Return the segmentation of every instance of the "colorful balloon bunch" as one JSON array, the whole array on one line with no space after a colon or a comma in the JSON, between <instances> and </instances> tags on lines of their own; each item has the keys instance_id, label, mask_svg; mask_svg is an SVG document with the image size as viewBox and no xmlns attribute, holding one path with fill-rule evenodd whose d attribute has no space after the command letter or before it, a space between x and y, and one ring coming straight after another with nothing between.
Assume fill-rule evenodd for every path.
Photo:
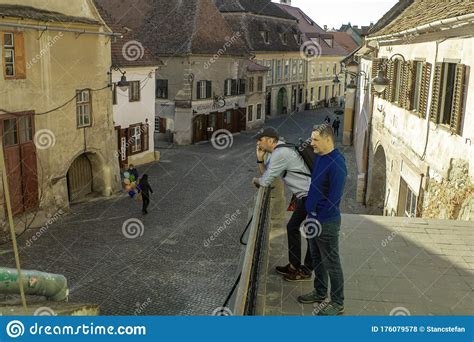
<instances>
[{"instance_id":1,"label":"colorful balloon bunch","mask_svg":"<svg viewBox=\"0 0 474 342\"><path fill-rule=\"evenodd\" d=\"M128 172L124 172L123 177L124 175L124 180L125 190L129 195L132 199L137 193L137 181L139 180L136 180L134 175L133 175Z\"/></svg>"}]
</instances>

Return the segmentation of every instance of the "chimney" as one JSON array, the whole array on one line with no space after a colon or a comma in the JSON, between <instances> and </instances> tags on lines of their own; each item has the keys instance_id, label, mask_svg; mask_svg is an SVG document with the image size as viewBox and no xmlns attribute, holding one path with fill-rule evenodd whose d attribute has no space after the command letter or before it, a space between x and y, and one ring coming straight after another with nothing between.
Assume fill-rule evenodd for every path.
<instances>
[{"instance_id":1,"label":"chimney","mask_svg":"<svg viewBox=\"0 0 474 342\"><path fill-rule=\"evenodd\" d=\"M291 0L280 0L280 3L286 5L291 6Z\"/></svg>"},{"instance_id":2,"label":"chimney","mask_svg":"<svg viewBox=\"0 0 474 342\"><path fill-rule=\"evenodd\" d=\"M327 31L328 28L327 25L324 25L324 31Z\"/></svg>"}]
</instances>

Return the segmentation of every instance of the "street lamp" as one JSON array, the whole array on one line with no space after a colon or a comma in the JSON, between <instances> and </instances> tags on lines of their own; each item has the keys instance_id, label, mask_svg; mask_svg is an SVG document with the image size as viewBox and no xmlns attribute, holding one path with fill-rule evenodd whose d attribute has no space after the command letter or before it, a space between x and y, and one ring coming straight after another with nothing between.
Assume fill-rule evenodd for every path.
<instances>
[{"instance_id":1,"label":"street lamp","mask_svg":"<svg viewBox=\"0 0 474 342\"><path fill-rule=\"evenodd\" d=\"M124 93L129 87L130 83L125 76L126 72L121 70L119 67L115 66L111 66L111 71L108 72L108 75L109 73L111 79L110 84L111 82L110 87L112 84L112 70L119 71L122 75L120 81L115 85L118 86Z\"/></svg>"},{"instance_id":2,"label":"street lamp","mask_svg":"<svg viewBox=\"0 0 474 342\"><path fill-rule=\"evenodd\" d=\"M346 76L348 74L352 76L352 78L350 84L346 87L349 89L356 89L357 87L355 83L354 78L360 76L364 76L364 89L367 89L367 85L368 79L367 75L365 71L362 70L359 72L345 71ZM341 82L340 81L337 74L336 76L335 74L335 78L333 79L333 83L337 84Z\"/></svg>"},{"instance_id":3,"label":"street lamp","mask_svg":"<svg viewBox=\"0 0 474 342\"><path fill-rule=\"evenodd\" d=\"M403 55L402 55L398 53L393 55L392 55L389 60L382 65L382 69L385 69L379 71L377 77L375 77L372 81L374 88L377 93L382 93L387 87L390 83L390 80L387 78L386 73L386 69L388 62L392 61L394 57L398 56L401 57L402 61L405 62L406 60Z\"/></svg>"}]
</instances>

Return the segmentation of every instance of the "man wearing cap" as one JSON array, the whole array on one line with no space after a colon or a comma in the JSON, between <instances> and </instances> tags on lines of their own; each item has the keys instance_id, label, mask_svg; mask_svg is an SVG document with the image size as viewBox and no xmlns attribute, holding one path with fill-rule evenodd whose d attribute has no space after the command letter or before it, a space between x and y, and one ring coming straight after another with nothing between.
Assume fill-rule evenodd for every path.
<instances>
[{"instance_id":1,"label":"man wearing cap","mask_svg":"<svg viewBox=\"0 0 474 342\"><path fill-rule=\"evenodd\" d=\"M260 178L253 178L253 184L257 187L262 186L266 187L270 186L277 177L282 177L283 181L297 198L296 207L287 225L289 263L285 266L277 266L276 271L284 276L284 279L288 281L306 281L311 279L312 265L312 260L308 247L304 262L301 262L301 238L300 227L307 215L305 208L305 203L311 181L311 173L300 154L294 148L283 146L285 144L280 138L278 131L270 127L268 127L259 132L255 137L257 140L257 146L256 153L259 170L262 175ZM268 154L268 159L264 160L265 154Z\"/></svg>"}]
</instances>

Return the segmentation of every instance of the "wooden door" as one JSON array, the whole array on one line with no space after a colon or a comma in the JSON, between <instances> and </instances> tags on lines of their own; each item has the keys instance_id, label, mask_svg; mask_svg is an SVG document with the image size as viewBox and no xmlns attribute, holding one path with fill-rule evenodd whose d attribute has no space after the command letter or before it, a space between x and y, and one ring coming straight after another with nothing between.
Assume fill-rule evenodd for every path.
<instances>
[{"instance_id":1,"label":"wooden door","mask_svg":"<svg viewBox=\"0 0 474 342\"><path fill-rule=\"evenodd\" d=\"M77 158L76 158L69 169L67 174L67 178L69 198L70 201L74 201L83 198L92 192L92 168L89 160L87 156L83 154Z\"/></svg>"},{"instance_id":2,"label":"wooden door","mask_svg":"<svg viewBox=\"0 0 474 342\"><path fill-rule=\"evenodd\" d=\"M15 215L24 212L23 198L22 175L21 168L21 164L20 147L18 144L13 146L6 146L4 149L5 153L5 164L7 172L9 190L10 194L10 198L12 210L13 215Z\"/></svg>"}]
</instances>

